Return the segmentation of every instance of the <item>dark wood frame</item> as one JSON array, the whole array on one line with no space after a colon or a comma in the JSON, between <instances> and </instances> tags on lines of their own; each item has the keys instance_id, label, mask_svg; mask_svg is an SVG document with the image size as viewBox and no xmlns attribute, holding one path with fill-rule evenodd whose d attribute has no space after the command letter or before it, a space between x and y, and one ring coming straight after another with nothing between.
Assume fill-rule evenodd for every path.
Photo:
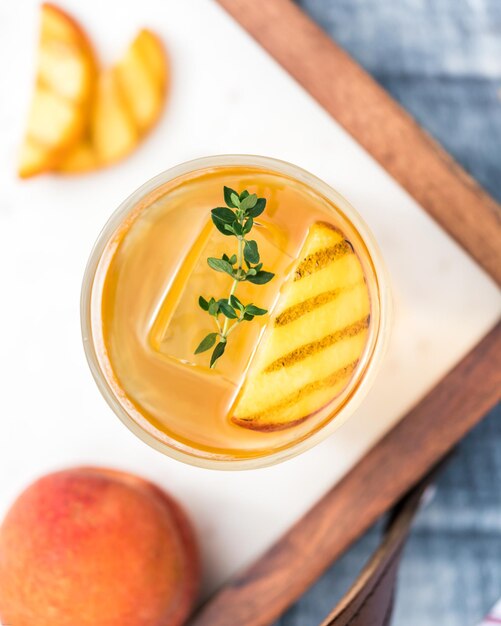
<instances>
[{"instance_id":1,"label":"dark wood frame","mask_svg":"<svg viewBox=\"0 0 501 626\"><path fill-rule=\"evenodd\" d=\"M192 622L196 626L262 626L273 623L325 570L345 550L464 437L501 398L501 321L482 340L474 349L413 408L371 451L268 551L252 565L229 582L203 606ZM217 1L336 119L497 282L501 285L501 207L432 139L414 121L368 74L341 49L290 0L219 0Z\"/></svg>"}]
</instances>

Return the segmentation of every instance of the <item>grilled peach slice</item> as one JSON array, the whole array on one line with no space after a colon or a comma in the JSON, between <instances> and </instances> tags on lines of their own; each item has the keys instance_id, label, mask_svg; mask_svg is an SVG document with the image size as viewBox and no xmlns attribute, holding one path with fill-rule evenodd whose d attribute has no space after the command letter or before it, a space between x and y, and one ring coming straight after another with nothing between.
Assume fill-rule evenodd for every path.
<instances>
[{"instance_id":1,"label":"grilled peach slice","mask_svg":"<svg viewBox=\"0 0 501 626\"><path fill-rule=\"evenodd\" d=\"M100 75L96 91L96 98L91 115L91 136L98 162L104 165L112 163L122 158L135 148L139 140L139 134L134 122L133 117L125 105L124 99L120 89L115 69L105 71Z\"/></svg>"},{"instance_id":2,"label":"grilled peach slice","mask_svg":"<svg viewBox=\"0 0 501 626\"><path fill-rule=\"evenodd\" d=\"M128 107L140 133L144 134L152 127L159 117L163 108L167 79L167 64L164 50L160 41L151 31L145 29L140 32L127 51L124 57L117 65L118 81Z\"/></svg>"},{"instance_id":3,"label":"grilled peach slice","mask_svg":"<svg viewBox=\"0 0 501 626\"><path fill-rule=\"evenodd\" d=\"M150 30L142 30L129 47L124 56L113 68L103 71L98 78L92 108L84 137L60 163L57 169L64 173L79 173L111 164L121 159L134 150L144 135L151 129L158 119L164 106L168 73L166 56L160 40Z\"/></svg>"},{"instance_id":4,"label":"grilled peach slice","mask_svg":"<svg viewBox=\"0 0 501 626\"><path fill-rule=\"evenodd\" d=\"M61 173L66 173L70 174L75 173L85 173L97 169L99 165L96 152L87 133L71 150L57 166L57 171Z\"/></svg>"},{"instance_id":5,"label":"grilled peach slice","mask_svg":"<svg viewBox=\"0 0 501 626\"><path fill-rule=\"evenodd\" d=\"M277 307L251 365L241 392L233 409L231 418L234 423L249 429L265 431L281 430L299 424L334 399L347 385L363 353L367 340L370 317L370 300L362 266L351 245L339 230L326 223L318 222L311 227L292 273L284 285Z\"/></svg>"},{"instance_id":6,"label":"grilled peach slice","mask_svg":"<svg viewBox=\"0 0 501 626\"><path fill-rule=\"evenodd\" d=\"M84 130L86 117L91 97L95 71L95 59L90 43L81 28L71 17L55 6L45 2L42 6L41 17L41 25L36 82L31 104L25 136L21 151L18 172L21 177L29 177L53 168L80 138Z\"/></svg>"}]
</instances>

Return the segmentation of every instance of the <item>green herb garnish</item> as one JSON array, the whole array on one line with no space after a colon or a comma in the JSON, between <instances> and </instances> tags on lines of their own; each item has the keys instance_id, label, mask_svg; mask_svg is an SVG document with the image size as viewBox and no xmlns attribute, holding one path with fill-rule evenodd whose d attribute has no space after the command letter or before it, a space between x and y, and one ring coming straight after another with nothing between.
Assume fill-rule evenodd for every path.
<instances>
[{"instance_id":1,"label":"green herb garnish","mask_svg":"<svg viewBox=\"0 0 501 626\"><path fill-rule=\"evenodd\" d=\"M232 277L233 281L228 298L219 299L199 297L197 304L213 318L217 327L217 332L209 333L200 343L194 353L197 354L214 348L210 361L210 368L214 367L216 362L224 353L230 333L242 322L253 320L255 316L261 316L267 313L266 309L261 308L251 303L244 305L235 294L238 283L246 281L258 285L266 284L274 277L273 273L263 270L257 242L246 238L254 226L254 219L264 212L266 205L266 198L258 198L256 194L251 194L246 190L239 194L231 188L224 186L224 199L227 206L212 209L211 214L213 225L225 236L236 237L238 244L237 253L230 256L223 254L221 258L209 257L206 262L214 271L226 273ZM224 321L219 320L222 314Z\"/></svg>"}]
</instances>

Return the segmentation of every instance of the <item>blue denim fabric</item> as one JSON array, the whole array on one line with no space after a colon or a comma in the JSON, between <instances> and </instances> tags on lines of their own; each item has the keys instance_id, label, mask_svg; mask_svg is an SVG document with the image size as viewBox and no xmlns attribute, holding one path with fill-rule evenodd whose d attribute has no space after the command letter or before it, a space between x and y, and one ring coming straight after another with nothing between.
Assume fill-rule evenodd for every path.
<instances>
[{"instance_id":1,"label":"blue denim fabric","mask_svg":"<svg viewBox=\"0 0 501 626\"><path fill-rule=\"evenodd\" d=\"M299 4L384 87L496 198L501 201L501 0L399 0L395 3L376 0L300 0ZM462 443L437 483L437 493L431 504L420 513L402 562L394 626L474 626L501 595L501 407L497 407ZM354 545L279 622L276 626L308 626L318 624L349 586L378 542L380 528L378 524Z\"/></svg>"},{"instance_id":2,"label":"blue denim fabric","mask_svg":"<svg viewBox=\"0 0 501 626\"><path fill-rule=\"evenodd\" d=\"M501 201L501 2L497 0L399 0L395 3L378 0L300 0L299 4L384 87L497 199Z\"/></svg>"}]
</instances>

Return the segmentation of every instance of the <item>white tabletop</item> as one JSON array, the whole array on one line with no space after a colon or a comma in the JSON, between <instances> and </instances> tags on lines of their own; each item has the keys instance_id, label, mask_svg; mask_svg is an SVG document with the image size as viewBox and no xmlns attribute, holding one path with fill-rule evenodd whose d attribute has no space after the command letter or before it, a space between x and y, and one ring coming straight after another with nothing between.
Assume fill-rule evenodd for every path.
<instances>
[{"instance_id":1,"label":"white tabletop","mask_svg":"<svg viewBox=\"0 0 501 626\"><path fill-rule=\"evenodd\" d=\"M218 586L236 570L257 557L355 463L359 458L482 337L501 312L501 296L491 280L417 205L230 17L211 0L153 0L109 2L65 0L64 7L82 21L106 62L118 57L138 27L149 26L162 35L173 61L172 93L166 113L158 128L130 159L106 171L75 178L44 177L22 182L15 175L16 156L25 119L33 75L38 12L35 0L21 0L0 6L0 241L0 371L2 411L0 421L0 517L23 486L43 473L79 463L114 466L142 474L170 490L185 505L195 523L203 551L206 592ZM214 153L256 153L289 160L320 176L347 197L369 223L382 249L393 281L396 318L388 357L372 391L357 414L327 441L301 456L276 467L246 472L216 472L185 466L159 454L134 437L112 413L99 394L85 362L79 328L79 290L86 259L100 229L119 202L149 177L179 162Z\"/></svg>"}]
</instances>

